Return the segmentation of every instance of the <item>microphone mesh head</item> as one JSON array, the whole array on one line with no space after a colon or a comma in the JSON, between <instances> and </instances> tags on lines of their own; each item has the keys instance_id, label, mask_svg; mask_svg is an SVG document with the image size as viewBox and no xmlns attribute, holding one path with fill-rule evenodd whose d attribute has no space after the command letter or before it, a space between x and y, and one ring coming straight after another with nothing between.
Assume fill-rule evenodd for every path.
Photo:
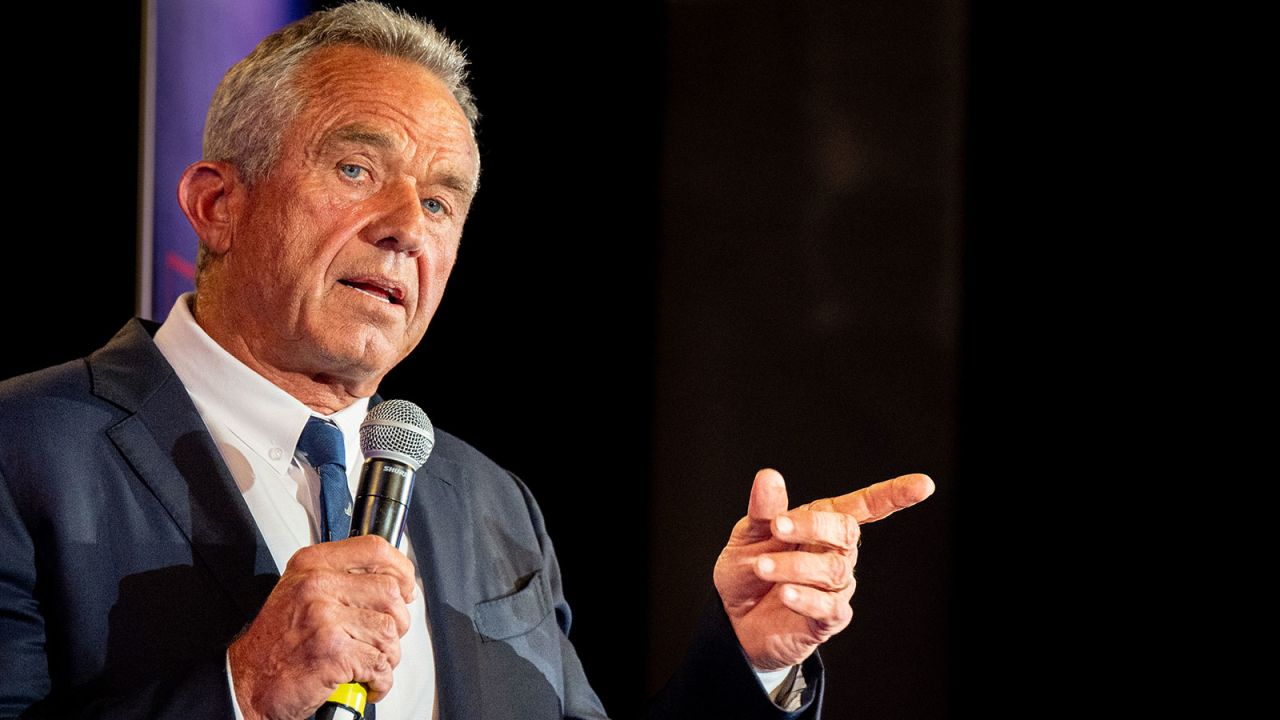
<instances>
[{"instance_id":1,"label":"microphone mesh head","mask_svg":"<svg viewBox=\"0 0 1280 720\"><path fill-rule=\"evenodd\" d=\"M369 410L360 428L360 443L362 451L366 458L380 457L404 461L412 466L415 471L426 461L435 443L433 427L424 411L414 403L402 400L387 400Z\"/></svg>"}]
</instances>

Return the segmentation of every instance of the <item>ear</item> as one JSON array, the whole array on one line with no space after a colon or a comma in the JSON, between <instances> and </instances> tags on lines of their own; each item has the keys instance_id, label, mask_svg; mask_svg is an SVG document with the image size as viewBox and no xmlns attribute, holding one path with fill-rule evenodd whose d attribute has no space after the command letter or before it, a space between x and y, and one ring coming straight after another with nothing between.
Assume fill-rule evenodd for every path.
<instances>
[{"instance_id":1,"label":"ear","mask_svg":"<svg viewBox=\"0 0 1280 720\"><path fill-rule=\"evenodd\" d=\"M234 215L241 203L244 187L234 166L224 162L202 161L190 164L184 171L178 185L178 202L202 244L214 255L223 255L231 246Z\"/></svg>"}]
</instances>

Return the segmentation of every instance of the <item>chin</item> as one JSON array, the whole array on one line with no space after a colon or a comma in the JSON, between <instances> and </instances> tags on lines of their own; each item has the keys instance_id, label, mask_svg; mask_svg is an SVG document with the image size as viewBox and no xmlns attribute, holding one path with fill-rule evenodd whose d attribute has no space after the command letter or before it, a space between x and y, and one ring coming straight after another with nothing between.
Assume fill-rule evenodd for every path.
<instances>
[{"instance_id":1,"label":"chin","mask_svg":"<svg viewBox=\"0 0 1280 720\"><path fill-rule=\"evenodd\" d=\"M399 347L390 345L382 336L371 337L355 335L343 338L337 338L330 342L321 345L317 354L322 373L359 382L371 382L375 384L403 357Z\"/></svg>"}]
</instances>

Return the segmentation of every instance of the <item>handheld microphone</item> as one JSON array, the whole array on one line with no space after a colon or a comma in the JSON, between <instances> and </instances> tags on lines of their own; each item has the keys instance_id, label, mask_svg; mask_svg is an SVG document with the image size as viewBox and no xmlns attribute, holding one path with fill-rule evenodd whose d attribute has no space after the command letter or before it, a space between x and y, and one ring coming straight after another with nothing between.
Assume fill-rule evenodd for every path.
<instances>
[{"instance_id":1,"label":"handheld microphone","mask_svg":"<svg viewBox=\"0 0 1280 720\"><path fill-rule=\"evenodd\" d=\"M370 409L360 428L360 445L365 459L354 505L350 536L377 535L398 546L404 531L404 521L416 471L425 463L435 443L433 427L424 411L412 402L400 400L387 400ZM340 684L316 713L315 720L360 720L364 717L368 694L365 687L358 682Z\"/></svg>"}]
</instances>

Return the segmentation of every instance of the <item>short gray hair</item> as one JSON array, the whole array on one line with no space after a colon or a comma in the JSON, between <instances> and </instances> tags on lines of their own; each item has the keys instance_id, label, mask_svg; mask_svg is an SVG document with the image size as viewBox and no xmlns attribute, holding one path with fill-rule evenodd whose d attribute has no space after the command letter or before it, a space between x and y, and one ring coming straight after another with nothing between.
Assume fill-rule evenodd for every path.
<instances>
[{"instance_id":1,"label":"short gray hair","mask_svg":"<svg viewBox=\"0 0 1280 720\"><path fill-rule=\"evenodd\" d=\"M361 0L309 15L266 37L250 54L234 65L223 78L213 96L206 121L203 142L204 159L234 164L247 184L252 185L265 177L279 158L286 126L302 111L311 97L296 79L307 55L318 49L338 45L354 45L420 65L442 81L460 105L473 130L480 116L468 85L467 57L460 47L428 22L387 8L375 2Z\"/></svg>"},{"instance_id":2,"label":"short gray hair","mask_svg":"<svg viewBox=\"0 0 1280 720\"><path fill-rule=\"evenodd\" d=\"M367 0L359 0L304 17L270 35L226 73L214 93L206 119L203 140L203 159L233 164L249 187L266 177L281 155L285 130L306 106L311 96L297 79L308 55L318 49L340 45L358 46L420 65L442 81L460 105L473 131L480 116L468 84L467 58L460 46L427 22ZM197 251L196 283L210 258L202 242Z\"/></svg>"}]
</instances>

